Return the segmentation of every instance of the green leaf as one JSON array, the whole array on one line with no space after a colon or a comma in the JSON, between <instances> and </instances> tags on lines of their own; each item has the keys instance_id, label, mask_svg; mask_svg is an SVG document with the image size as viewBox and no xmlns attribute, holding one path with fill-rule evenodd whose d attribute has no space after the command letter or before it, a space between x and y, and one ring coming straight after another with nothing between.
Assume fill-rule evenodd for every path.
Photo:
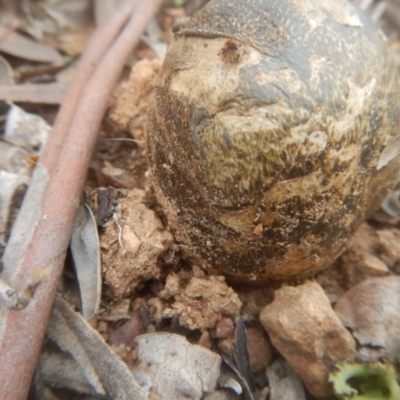
<instances>
[{"instance_id":1,"label":"green leaf","mask_svg":"<svg viewBox=\"0 0 400 400\"><path fill-rule=\"evenodd\" d=\"M183 7L185 3L185 0L173 0L173 5L176 7Z\"/></svg>"},{"instance_id":2,"label":"green leaf","mask_svg":"<svg viewBox=\"0 0 400 400\"><path fill-rule=\"evenodd\" d=\"M362 400L400 400L400 387L397 382L396 377L396 373L393 364L389 363L361 364L354 363L352 364L342 364L339 371L330 374L330 382L332 382L337 396L341 399Z\"/></svg>"}]
</instances>

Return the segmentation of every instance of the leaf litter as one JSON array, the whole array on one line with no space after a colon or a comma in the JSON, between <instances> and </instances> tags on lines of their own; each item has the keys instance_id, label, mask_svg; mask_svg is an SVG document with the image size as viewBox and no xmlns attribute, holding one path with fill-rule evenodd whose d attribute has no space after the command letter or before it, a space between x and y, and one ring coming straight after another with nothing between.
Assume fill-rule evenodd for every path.
<instances>
[{"instance_id":1,"label":"leaf litter","mask_svg":"<svg viewBox=\"0 0 400 400\"><path fill-rule=\"evenodd\" d=\"M261 301L249 294L251 289L232 287L221 277L209 275L181 258L184 252L167 229L151 189L146 154L147 102L152 80L159 70L161 62L153 57L162 55L170 38L170 27L186 16L186 10L164 4L161 13L151 22L135 55L136 60L144 54L153 58L136 62L129 77L116 90L101 130L97 150L88 175L85 197L95 216L95 221L83 206L76 220L71 246L80 292L80 302L74 303L77 311L60 298L55 301L46 337L37 366L33 386L38 398L60 398L62 393L78 393L87 398L101 398L105 395L115 398L209 398L213 394L251 398L256 391L261 398L305 398L303 384L312 387L294 359L281 360L278 333L260 326L258 315L269 302L271 308L276 299ZM317 276L319 296L305 295L304 301L313 301L313 307L327 312L334 319L331 305L358 342L356 360L373 361L384 358L396 360L400 354L398 327L397 280L400 262L397 190L372 220L363 224L358 231L353 245L331 269ZM30 62L54 64L63 71L69 58L80 54L86 37L92 29L89 2L60 1L38 4L46 12L36 19L31 13L14 14L14 27L2 25L15 45L13 56L21 59L25 65L8 62L9 42L3 43L7 89L0 87L0 98L17 101L58 104L63 95L55 69L39 69ZM36 116L54 114L54 110L35 108L35 114L23 112L21 108L11 104L9 115L18 115L18 124L8 115L6 122L6 133L0 142L3 163L1 167L0 220L1 245L5 247L18 201L29 182L32 165L27 161L47 139L48 131ZM382 22L386 30L394 32L392 15L400 15L400 5L365 0L360 6L369 9L375 19ZM324 327L305 312L302 324L304 337L310 336ZM57 86L46 86L50 94L47 98L34 95L46 89L33 79L49 80ZM383 155L380 166L398 154L396 141ZM218 351L237 374L224 379L225 372ZM102 11L102 1L96 1L97 19L102 21L113 5ZM297 335L294 355L308 341ZM399 60L400 46L396 40L390 40L394 53ZM32 52L23 54L28 43L37 51L36 60ZM333 340L327 336L320 346L328 346ZM27 129L25 135L19 127L24 118ZM253 361L258 349L262 360ZM188 1L188 9L198 2ZM326 378L323 390L330 388ZM13 88L23 94L11 94ZM308 392L306 399L315 398ZM285 308L279 312L285 318Z\"/></svg>"}]
</instances>

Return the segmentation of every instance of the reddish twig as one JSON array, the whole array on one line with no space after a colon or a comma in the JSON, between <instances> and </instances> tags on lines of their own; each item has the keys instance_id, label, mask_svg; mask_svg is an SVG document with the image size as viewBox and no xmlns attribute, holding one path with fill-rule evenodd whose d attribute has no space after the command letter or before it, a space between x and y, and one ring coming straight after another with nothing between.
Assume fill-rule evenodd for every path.
<instances>
[{"instance_id":1,"label":"reddish twig","mask_svg":"<svg viewBox=\"0 0 400 400\"><path fill-rule=\"evenodd\" d=\"M5 400L17 400L26 398L48 319L70 239L74 219L82 191L100 123L107 108L110 96L125 62L149 20L159 6L160 0L137 1L137 6L129 21L109 50L105 53L104 49L94 48L104 36L104 30L97 32L90 43L58 116L51 137L44 150L36 169L5 253L3 278L16 289L24 288L31 275L39 270L51 268L51 276L40 284L33 298L26 309L19 311L2 308L0 318L0 388L1 398ZM109 44L113 40L109 31L106 35ZM95 69L95 58L102 60ZM124 20L119 13L116 19ZM93 76L87 80L93 70ZM118 32L116 27L114 34Z\"/></svg>"}]
</instances>

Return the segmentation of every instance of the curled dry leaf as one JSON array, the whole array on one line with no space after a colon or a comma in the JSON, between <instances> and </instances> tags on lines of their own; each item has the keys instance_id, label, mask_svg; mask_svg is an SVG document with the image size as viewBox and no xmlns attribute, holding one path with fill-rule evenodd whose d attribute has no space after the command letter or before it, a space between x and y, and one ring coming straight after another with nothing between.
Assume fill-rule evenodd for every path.
<instances>
[{"instance_id":1,"label":"curled dry leaf","mask_svg":"<svg viewBox=\"0 0 400 400\"><path fill-rule=\"evenodd\" d=\"M306 400L303 384L299 378L287 362L282 359L277 359L272 365L267 368L267 375L270 387L270 400Z\"/></svg>"},{"instance_id":2,"label":"curled dry leaf","mask_svg":"<svg viewBox=\"0 0 400 400\"><path fill-rule=\"evenodd\" d=\"M225 388L229 389L235 393L239 396L241 396L243 392L242 388L238 381L236 380L232 377L228 375L221 373L221 374L218 380L218 386L221 388Z\"/></svg>"},{"instance_id":3,"label":"curled dry leaf","mask_svg":"<svg viewBox=\"0 0 400 400\"><path fill-rule=\"evenodd\" d=\"M77 313L73 311L65 301L60 298L56 298L53 307L49 323L47 330L47 334L62 350L71 354L83 372L87 380L93 389L99 394L107 394L112 398L124 400L138 399L139 400L143 399L140 392L140 388L127 367L104 341L100 334L96 331Z\"/></svg>"},{"instance_id":4,"label":"curled dry leaf","mask_svg":"<svg viewBox=\"0 0 400 400\"><path fill-rule=\"evenodd\" d=\"M137 337L137 341L139 350L138 355L138 369L149 378L152 388L161 400L190 399L201 399L204 393L208 393L214 390L220 373L220 369L221 359L219 355L198 345L192 345L182 336L174 334L164 333L158 333L154 334L148 334Z\"/></svg>"},{"instance_id":5,"label":"curled dry leaf","mask_svg":"<svg viewBox=\"0 0 400 400\"><path fill-rule=\"evenodd\" d=\"M101 271L100 248L96 221L90 209L85 204L81 203L78 210L73 229L70 248L74 260L81 297L82 309L82 315L87 319L98 312L101 296Z\"/></svg>"},{"instance_id":6,"label":"curled dry leaf","mask_svg":"<svg viewBox=\"0 0 400 400\"><path fill-rule=\"evenodd\" d=\"M335 311L345 326L352 330L353 335L357 340L360 346L357 353L357 358L359 361L370 362L376 361L382 358L386 358L392 361L397 361L400 354L400 277L394 276L389 277L373 278L363 281L345 293L339 300L335 306Z\"/></svg>"},{"instance_id":7,"label":"curled dry leaf","mask_svg":"<svg viewBox=\"0 0 400 400\"><path fill-rule=\"evenodd\" d=\"M237 367L234 363L230 358L224 356L223 359L225 363L235 374L237 378L240 383L241 389L243 391L244 399L247 400L254 400L253 393L248 384L246 380L241 374Z\"/></svg>"},{"instance_id":8,"label":"curled dry leaf","mask_svg":"<svg viewBox=\"0 0 400 400\"><path fill-rule=\"evenodd\" d=\"M249 357L247 335L246 328L244 322L241 318L238 318L236 324L235 336L235 340L233 348L233 353L235 360L237 366L241 376L246 381L249 388L250 388L251 392L255 392L255 385L250 367L250 362Z\"/></svg>"}]
</instances>

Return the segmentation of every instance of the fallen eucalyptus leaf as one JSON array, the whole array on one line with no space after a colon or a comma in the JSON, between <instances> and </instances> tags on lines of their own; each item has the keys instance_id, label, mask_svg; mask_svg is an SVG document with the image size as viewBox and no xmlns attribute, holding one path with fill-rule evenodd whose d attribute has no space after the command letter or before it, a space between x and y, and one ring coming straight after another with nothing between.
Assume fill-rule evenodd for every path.
<instances>
[{"instance_id":1,"label":"fallen eucalyptus leaf","mask_svg":"<svg viewBox=\"0 0 400 400\"><path fill-rule=\"evenodd\" d=\"M270 389L269 400L304 400L306 399L303 385L301 381L290 366L285 360L281 359L272 363L267 369L267 376L269 381Z\"/></svg>"},{"instance_id":2,"label":"fallen eucalyptus leaf","mask_svg":"<svg viewBox=\"0 0 400 400\"><path fill-rule=\"evenodd\" d=\"M185 337L179 335L167 333L157 333L138 336L136 340L139 349L138 354L138 359L139 363L136 368L149 377L152 384L152 389L164 400L187 399L201 399L204 393L212 392L215 388L220 372L221 357L217 354L198 345L190 344Z\"/></svg>"},{"instance_id":3,"label":"fallen eucalyptus leaf","mask_svg":"<svg viewBox=\"0 0 400 400\"><path fill-rule=\"evenodd\" d=\"M16 105L12 104L8 113L6 122L4 138L9 142L33 152L39 150L46 142L51 130L51 128L44 119L37 115L25 112L25 111Z\"/></svg>"},{"instance_id":4,"label":"fallen eucalyptus leaf","mask_svg":"<svg viewBox=\"0 0 400 400\"><path fill-rule=\"evenodd\" d=\"M233 352L237 367L241 375L246 381L251 391L251 392L255 392L255 386L252 374L250 367L250 363L248 349L246 328L243 319L239 318L236 322L235 338L235 342L233 348Z\"/></svg>"},{"instance_id":5,"label":"fallen eucalyptus leaf","mask_svg":"<svg viewBox=\"0 0 400 400\"><path fill-rule=\"evenodd\" d=\"M384 357L394 362L399 358L400 350L400 277L394 276L368 279L360 283L349 290L339 299L334 308L336 313L342 321L343 325L350 329L360 345L357 351L357 361L370 362L376 361Z\"/></svg>"},{"instance_id":6,"label":"fallen eucalyptus leaf","mask_svg":"<svg viewBox=\"0 0 400 400\"><path fill-rule=\"evenodd\" d=\"M31 61L57 64L61 64L63 60L62 56L55 50L51 47L45 44L33 40L9 28L0 25L0 36L2 39L0 42L0 51L16 57Z\"/></svg>"},{"instance_id":7,"label":"fallen eucalyptus leaf","mask_svg":"<svg viewBox=\"0 0 400 400\"><path fill-rule=\"evenodd\" d=\"M30 172L26 161L30 154L30 152L25 149L8 142L0 140L0 170L6 171L18 175L24 175L28 178Z\"/></svg>"},{"instance_id":8,"label":"fallen eucalyptus leaf","mask_svg":"<svg viewBox=\"0 0 400 400\"><path fill-rule=\"evenodd\" d=\"M71 241L71 252L74 260L81 297L82 307L82 315L87 319L98 312L101 296L101 266L99 240L96 222L90 208L81 202L78 210L73 229Z\"/></svg>"},{"instance_id":9,"label":"fallen eucalyptus leaf","mask_svg":"<svg viewBox=\"0 0 400 400\"><path fill-rule=\"evenodd\" d=\"M63 352L49 351L41 353L35 371L34 384L37 396L39 399L43 399L50 388L66 388L81 393L79 394L96 395L96 391L92 387L87 380L83 371L74 359L68 354Z\"/></svg>"},{"instance_id":10,"label":"fallen eucalyptus leaf","mask_svg":"<svg viewBox=\"0 0 400 400\"><path fill-rule=\"evenodd\" d=\"M5 245L7 241L8 236L11 225L11 215L17 211L14 208L16 197L22 197L25 191L29 181L29 177L25 175L19 175L5 171L0 170L0 188L1 186L0 195L0 244Z\"/></svg>"},{"instance_id":11,"label":"fallen eucalyptus leaf","mask_svg":"<svg viewBox=\"0 0 400 400\"><path fill-rule=\"evenodd\" d=\"M54 303L46 334L63 350L71 354L82 370L86 378L94 390L99 394L103 394L107 393L111 398L121 400L144 399L141 394L141 389L124 362L122 362L116 354L104 341L100 334L91 327L81 315L73 311L65 301L58 296Z\"/></svg>"},{"instance_id":12,"label":"fallen eucalyptus leaf","mask_svg":"<svg viewBox=\"0 0 400 400\"><path fill-rule=\"evenodd\" d=\"M61 104L66 92L67 86L63 83L54 82L56 83L30 84L9 85L3 84L0 87L0 100L7 101L24 102L40 104Z\"/></svg>"},{"instance_id":13,"label":"fallen eucalyptus leaf","mask_svg":"<svg viewBox=\"0 0 400 400\"><path fill-rule=\"evenodd\" d=\"M0 56L0 85L14 85L15 82L13 69L6 59L4 57Z\"/></svg>"},{"instance_id":14,"label":"fallen eucalyptus leaf","mask_svg":"<svg viewBox=\"0 0 400 400\"><path fill-rule=\"evenodd\" d=\"M50 16L53 21L55 21L59 29L70 29L68 30L81 29L87 27L91 20L91 0L55 0L57 1L45 2L43 6L42 5L44 11Z\"/></svg>"},{"instance_id":15,"label":"fallen eucalyptus leaf","mask_svg":"<svg viewBox=\"0 0 400 400\"><path fill-rule=\"evenodd\" d=\"M254 398L251 390L246 380L241 374L234 362L229 359L230 358L224 357L223 358L223 359L225 363L236 375L237 376L243 391L244 399L247 400L254 400Z\"/></svg>"}]
</instances>

